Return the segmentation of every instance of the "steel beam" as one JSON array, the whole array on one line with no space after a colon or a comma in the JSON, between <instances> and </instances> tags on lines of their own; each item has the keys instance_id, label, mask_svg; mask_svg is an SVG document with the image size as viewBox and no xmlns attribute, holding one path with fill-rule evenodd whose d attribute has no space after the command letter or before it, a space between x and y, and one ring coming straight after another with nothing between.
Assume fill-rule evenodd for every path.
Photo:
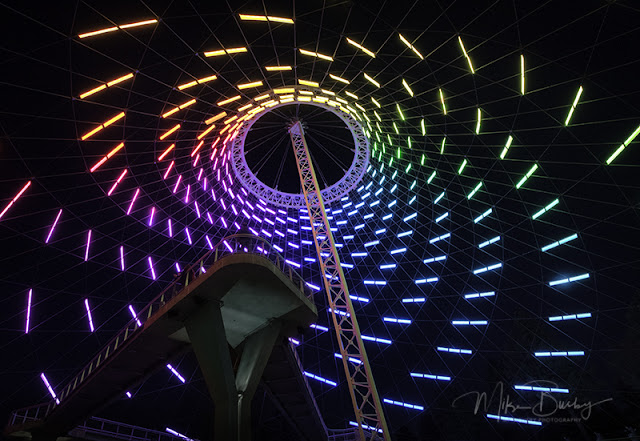
<instances>
[{"instance_id":1,"label":"steel beam","mask_svg":"<svg viewBox=\"0 0 640 441\"><path fill-rule=\"evenodd\" d=\"M320 267L321 275L332 313L333 322L346 375L359 432L360 439L364 440L363 426L374 428L371 435L371 440L391 440L382 408L350 296L324 206L323 199L304 135L302 124L298 120L288 129L295 155L305 201L309 216ZM351 362L356 358L360 363Z\"/></svg>"}]
</instances>

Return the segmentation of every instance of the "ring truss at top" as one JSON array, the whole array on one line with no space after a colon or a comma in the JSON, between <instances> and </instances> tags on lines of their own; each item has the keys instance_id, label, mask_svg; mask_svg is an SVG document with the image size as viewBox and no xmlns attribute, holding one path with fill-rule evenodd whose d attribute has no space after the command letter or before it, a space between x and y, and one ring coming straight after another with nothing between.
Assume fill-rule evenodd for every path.
<instances>
[{"instance_id":1,"label":"ring truss at top","mask_svg":"<svg viewBox=\"0 0 640 441\"><path fill-rule=\"evenodd\" d=\"M352 134L355 145L355 152L353 162L344 176L337 182L321 191L323 199L327 205L338 200L357 187L365 174L369 160L369 141L361 125L355 117L334 106L320 102L308 101L306 104L322 108L329 111L340 118L349 129ZM244 148L246 137L254 123L260 118L258 117L243 122L232 145L232 160L233 170L240 183L251 193L258 198L266 201L276 206L291 208L300 208L305 207L304 194L296 194L279 191L263 183L251 170L246 161ZM281 102L268 110L272 111L280 107L291 105L287 102ZM312 197L316 202L318 197Z\"/></svg>"}]
</instances>

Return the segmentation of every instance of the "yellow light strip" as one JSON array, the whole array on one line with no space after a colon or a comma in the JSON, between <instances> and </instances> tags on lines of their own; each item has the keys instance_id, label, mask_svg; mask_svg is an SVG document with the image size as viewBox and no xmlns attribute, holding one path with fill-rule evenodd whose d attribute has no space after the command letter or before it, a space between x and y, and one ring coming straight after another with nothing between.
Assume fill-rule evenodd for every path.
<instances>
[{"instance_id":1,"label":"yellow light strip","mask_svg":"<svg viewBox=\"0 0 640 441\"><path fill-rule=\"evenodd\" d=\"M226 116L227 114L227 113L223 111L223 112L217 114L206 120L205 123L206 124L208 125Z\"/></svg>"},{"instance_id":2,"label":"yellow light strip","mask_svg":"<svg viewBox=\"0 0 640 441\"><path fill-rule=\"evenodd\" d=\"M192 87L198 84L202 84L217 79L217 75L213 75L199 79L197 79L188 83L184 83L184 84L178 86L178 90L183 90L187 88Z\"/></svg>"},{"instance_id":3,"label":"yellow light strip","mask_svg":"<svg viewBox=\"0 0 640 441\"><path fill-rule=\"evenodd\" d=\"M357 100L358 99L359 99L357 95L353 94L352 92L346 91L345 90L345 94L350 97L352 97L352 98Z\"/></svg>"},{"instance_id":4,"label":"yellow light strip","mask_svg":"<svg viewBox=\"0 0 640 441\"><path fill-rule=\"evenodd\" d=\"M162 135L161 135L159 139L162 140L163 140L180 128L180 124L177 124Z\"/></svg>"},{"instance_id":5,"label":"yellow light strip","mask_svg":"<svg viewBox=\"0 0 640 441\"><path fill-rule=\"evenodd\" d=\"M359 44L347 37L346 39L348 43L352 45L361 50L371 57L374 58L376 57L375 53Z\"/></svg>"},{"instance_id":6,"label":"yellow light strip","mask_svg":"<svg viewBox=\"0 0 640 441\"><path fill-rule=\"evenodd\" d=\"M265 66L265 70L270 71L288 71L292 70L292 66Z\"/></svg>"},{"instance_id":7,"label":"yellow light strip","mask_svg":"<svg viewBox=\"0 0 640 441\"><path fill-rule=\"evenodd\" d=\"M254 82L246 83L237 85L237 88L241 90L249 88L258 87L262 86L264 82L260 81L256 81Z\"/></svg>"},{"instance_id":8,"label":"yellow light strip","mask_svg":"<svg viewBox=\"0 0 640 441\"><path fill-rule=\"evenodd\" d=\"M299 84L314 87L319 87L319 83L311 81L300 79L298 79Z\"/></svg>"},{"instance_id":9,"label":"yellow light strip","mask_svg":"<svg viewBox=\"0 0 640 441\"><path fill-rule=\"evenodd\" d=\"M337 95L333 92L329 90L323 89L321 89L321 92L328 95L334 96Z\"/></svg>"},{"instance_id":10,"label":"yellow light strip","mask_svg":"<svg viewBox=\"0 0 640 441\"><path fill-rule=\"evenodd\" d=\"M197 137L198 140L200 140L203 138L215 128L215 124L210 126L207 129L199 135Z\"/></svg>"},{"instance_id":11,"label":"yellow light strip","mask_svg":"<svg viewBox=\"0 0 640 441\"><path fill-rule=\"evenodd\" d=\"M366 111L360 104L356 103L355 102L355 106L359 109L364 112Z\"/></svg>"},{"instance_id":12,"label":"yellow light strip","mask_svg":"<svg viewBox=\"0 0 640 441\"><path fill-rule=\"evenodd\" d=\"M227 99L219 102L215 105L221 106L235 101L240 99L242 97L239 95Z\"/></svg>"},{"instance_id":13,"label":"yellow light strip","mask_svg":"<svg viewBox=\"0 0 640 441\"><path fill-rule=\"evenodd\" d=\"M236 115L222 122L226 125L230 125L229 124L234 121L239 117Z\"/></svg>"},{"instance_id":14,"label":"yellow light strip","mask_svg":"<svg viewBox=\"0 0 640 441\"><path fill-rule=\"evenodd\" d=\"M280 103L285 103L292 102L294 101L294 97L290 97L286 98L282 98L280 101Z\"/></svg>"},{"instance_id":15,"label":"yellow light strip","mask_svg":"<svg viewBox=\"0 0 640 441\"><path fill-rule=\"evenodd\" d=\"M299 90L298 93L302 95L313 95L313 92L312 91L304 90Z\"/></svg>"},{"instance_id":16,"label":"yellow light strip","mask_svg":"<svg viewBox=\"0 0 640 441\"><path fill-rule=\"evenodd\" d=\"M237 109L238 112L241 112L248 109L252 107L254 105L251 103L249 103Z\"/></svg>"},{"instance_id":17,"label":"yellow light strip","mask_svg":"<svg viewBox=\"0 0 640 441\"><path fill-rule=\"evenodd\" d=\"M381 108L381 106L379 102L375 99L372 97L371 96L371 101L379 108Z\"/></svg>"},{"instance_id":18,"label":"yellow light strip","mask_svg":"<svg viewBox=\"0 0 640 441\"><path fill-rule=\"evenodd\" d=\"M315 52L310 51L302 49L298 49L301 54L312 56L315 57L329 61L334 61L332 57Z\"/></svg>"},{"instance_id":19,"label":"yellow light strip","mask_svg":"<svg viewBox=\"0 0 640 441\"><path fill-rule=\"evenodd\" d=\"M340 103L347 104L349 103L345 100L339 97L336 97L336 100Z\"/></svg>"},{"instance_id":20,"label":"yellow light strip","mask_svg":"<svg viewBox=\"0 0 640 441\"><path fill-rule=\"evenodd\" d=\"M410 95L412 98L414 95L414 93L408 84L405 79L402 79L402 83L403 85Z\"/></svg>"},{"instance_id":21,"label":"yellow light strip","mask_svg":"<svg viewBox=\"0 0 640 441\"><path fill-rule=\"evenodd\" d=\"M292 88L277 88L279 89L274 89L273 92L277 94L281 94L294 93L296 89Z\"/></svg>"},{"instance_id":22,"label":"yellow light strip","mask_svg":"<svg viewBox=\"0 0 640 441\"><path fill-rule=\"evenodd\" d=\"M466 51L463 43L460 36L458 36L458 38L459 44L462 50L465 57L466 58L472 74L476 73L475 72L472 62L467 52Z\"/></svg>"},{"instance_id":23,"label":"yellow light strip","mask_svg":"<svg viewBox=\"0 0 640 441\"><path fill-rule=\"evenodd\" d=\"M331 74L330 73L330 78L331 78L337 81L341 82L345 84L349 84L351 83L347 80L341 77Z\"/></svg>"},{"instance_id":24,"label":"yellow light strip","mask_svg":"<svg viewBox=\"0 0 640 441\"><path fill-rule=\"evenodd\" d=\"M295 22L291 18L277 17L273 16L251 15L243 14L239 14L241 20L248 21L276 22L283 23L292 24Z\"/></svg>"},{"instance_id":25,"label":"yellow light strip","mask_svg":"<svg viewBox=\"0 0 640 441\"><path fill-rule=\"evenodd\" d=\"M133 77L133 72L123 76L115 79L107 83L85 92L79 96L80 99L84 99L86 97L96 93L107 88L119 83Z\"/></svg>"},{"instance_id":26,"label":"yellow light strip","mask_svg":"<svg viewBox=\"0 0 640 441\"><path fill-rule=\"evenodd\" d=\"M378 88L380 88L380 83L375 80L370 76L366 73L363 73L363 74L365 78L366 79L373 84Z\"/></svg>"},{"instance_id":27,"label":"yellow light strip","mask_svg":"<svg viewBox=\"0 0 640 441\"><path fill-rule=\"evenodd\" d=\"M298 96L297 100L303 102L309 102L311 101L311 97L307 96Z\"/></svg>"},{"instance_id":28,"label":"yellow light strip","mask_svg":"<svg viewBox=\"0 0 640 441\"><path fill-rule=\"evenodd\" d=\"M122 29L126 29L145 25L152 24L159 22L155 19L151 20L147 20L139 22L132 23L121 25L117 25L113 27L107 28L102 29L86 33L80 34L78 36L80 39L102 34L111 32L116 31Z\"/></svg>"},{"instance_id":29,"label":"yellow light strip","mask_svg":"<svg viewBox=\"0 0 640 441\"><path fill-rule=\"evenodd\" d=\"M183 109L195 103L197 99L193 99L189 101L178 106L162 115L162 118L165 118L177 112L178 111Z\"/></svg>"},{"instance_id":30,"label":"yellow light strip","mask_svg":"<svg viewBox=\"0 0 640 441\"><path fill-rule=\"evenodd\" d=\"M443 110L443 114L446 115L447 113L446 107L444 99L444 97L442 89L439 89L439 95Z\"/></svg>"},{"instance_id":31,"label":"yellow light strip","mask_svg":"<svg viewBox=\"0 0 640 441\"><path fill-rule=\"evenodd\" d=\"M85 140L92 136L93 135L98 132L117 121L125 116L125 112L121 112L121 113L112 118L104 123L100 124L99 126L87 133L81 137L81 140Z\"/></svg>"},{"instance_id":32,"label":"yellow light strip","mask_svg":"<svg viewBox=\"0 0 640 441\"><path fill-rule=\"evenodd\" d=\"M260 101L269 97L271 95L267 94L265 94L254 98L255 101Z\"/></svg>"},{"instance_id":33,"label":"yellow light strip","mask_svg":"<svg viewBox=\"0 0 640 441\"><path fill-rule=\"evenodd\" d=\"M228 54L233 54L238 53L247 52L247 48L245 47L241 47L237 48L223 49L213 51L205 52L204 53L205 57L211 57L223 55Z\"/></svg>"},{"instance_id":34,"label":"yellow light strip","mask_svg":"<svg viewBox=\"0 0 640 441\"><path fill-rule=\"evenodd\" d=\"M399 36L402 42L406 45L422 60L424 60L424 58L422 54L407 40L400 34L399 35Z\"/></svg>"}]
</instances>

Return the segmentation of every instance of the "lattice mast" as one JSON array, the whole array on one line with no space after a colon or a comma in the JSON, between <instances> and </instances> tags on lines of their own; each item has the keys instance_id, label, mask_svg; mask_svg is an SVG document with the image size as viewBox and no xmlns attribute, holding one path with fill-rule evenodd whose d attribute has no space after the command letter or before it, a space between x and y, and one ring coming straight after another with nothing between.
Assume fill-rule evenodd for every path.
<instances>
[{"instance_id":1,"label":"lattice mast","mask_svg":"<svg viewBox=\"0 0 640 441\"><path fill-rule=\"evenodd\" d=\"M304 197L310 220L320 268L332 315L334 326L345 371L356 419L359 429L360 439L364 440L363 426L368 426L372 432L371 440L380 440L391 441L379 396L377 391L353 306L349 294L348 288L336 248L335 243L325 211L322 197L305 138L302 124L298 121L288 128L295 155Z\"/></svg>"}]
</instances>

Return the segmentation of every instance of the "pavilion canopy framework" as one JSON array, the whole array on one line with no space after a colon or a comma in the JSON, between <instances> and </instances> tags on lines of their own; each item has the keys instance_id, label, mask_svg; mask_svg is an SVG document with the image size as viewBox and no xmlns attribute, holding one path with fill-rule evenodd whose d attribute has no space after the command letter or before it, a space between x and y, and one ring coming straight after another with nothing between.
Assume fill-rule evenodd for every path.
<instances>
[{"instance_id":1,"label":"pavilion canopy framework","mask_svg":"<svg viewBox=\"0 0 640 441\"><path fill-rule=\"evenodd\" d=\"M586 1L573 4L549 2L260 2L72 2L60 5L3 4L0 161L1 339L2 356L1 412L49 400L62 385L180 271L228 235L245 228L269 240L316 290L319 322L303 334L297 349L328 427L349 428L353 413L311 232L287 128L293 121L302 120L320 185L333 191L326 209L392 439L549 439L564 436L590 438L596 431L619 437L639 420L640 360L638 170L640 121L637 50L640 12L632 1ZM162 430L167 426L192 438L208 438L211 404L194 356L188 353L104 410L103 417ZM498 384L520 406L533 406L543 392L557 400L602 401L588 417L578 411L559 410L542 418L530 409L500 411L495 401L475 412L474 391L491 393ZM261 421L264 440L273 421Z\"/></svg>"}]
</instances>

